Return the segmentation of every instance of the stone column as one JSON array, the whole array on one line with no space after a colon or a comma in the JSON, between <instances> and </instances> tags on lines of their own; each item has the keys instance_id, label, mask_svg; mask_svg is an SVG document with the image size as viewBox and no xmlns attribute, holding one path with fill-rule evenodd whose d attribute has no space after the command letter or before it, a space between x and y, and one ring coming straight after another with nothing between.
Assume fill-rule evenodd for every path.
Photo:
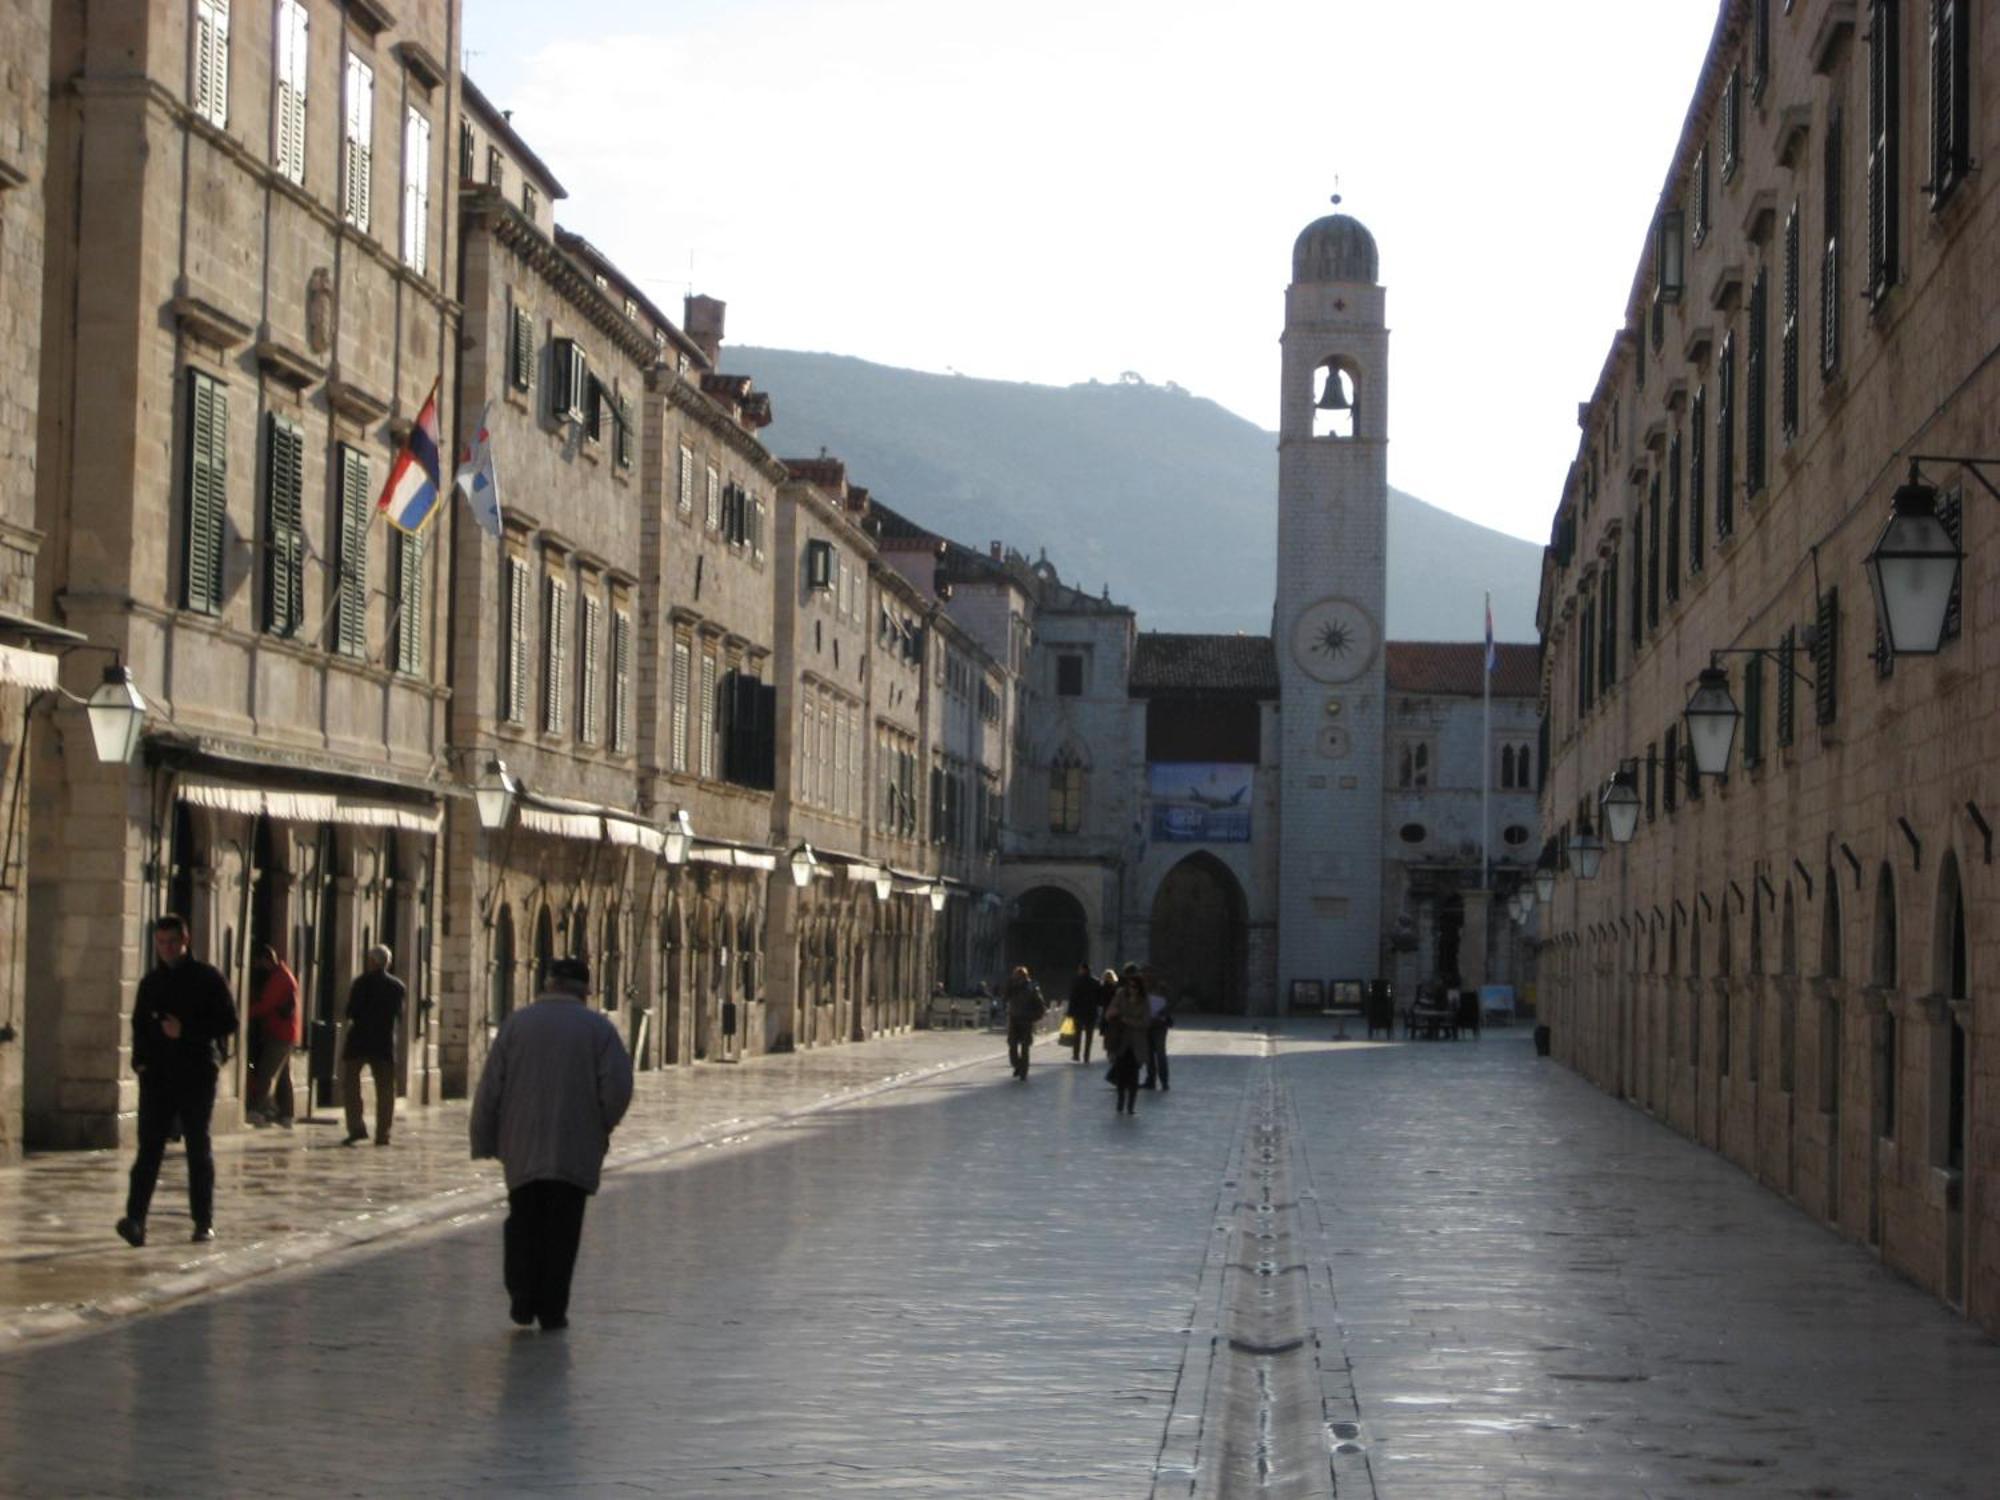
<instances>
[{"instance_id":1,"label":"stone column","mask_svg":"<svg viewBox=\"0 0 2000 1500\"><path fill-rule=\"evenodd\" d=\"M1487 982L1487 964L1490 912L1492 893L1484 889L1464 892L1464 923L1460 940L1460 968L1462 985L1475 988Z\"/></svg>"}]
</instances>

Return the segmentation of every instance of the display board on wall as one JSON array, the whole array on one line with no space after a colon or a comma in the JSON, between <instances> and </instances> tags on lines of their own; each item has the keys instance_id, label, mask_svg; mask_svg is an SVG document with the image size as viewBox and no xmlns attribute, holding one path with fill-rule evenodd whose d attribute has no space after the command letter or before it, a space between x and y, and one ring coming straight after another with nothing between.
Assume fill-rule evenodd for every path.
<instances>
[{"instance_id":1,"label":"display board on wall","mask_svg":"<svg viewBox=\"0 0 2000 1500\"><path fill-rule=\"evenodd\" d=\"M1181 843L1233 843L1251 841L1253 766L1248 764L1153 762L1148 766L1148 786L1151 802L1151 836L1155 841Z\"/></svg>"}]
</instances>

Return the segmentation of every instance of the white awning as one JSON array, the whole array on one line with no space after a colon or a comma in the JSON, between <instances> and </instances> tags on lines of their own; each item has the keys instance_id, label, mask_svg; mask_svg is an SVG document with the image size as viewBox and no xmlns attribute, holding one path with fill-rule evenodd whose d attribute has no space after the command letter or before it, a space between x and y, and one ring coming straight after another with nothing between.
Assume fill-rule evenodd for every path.
<instances>
[{"instance_id":1,"label":"white awning","mask_svg":"<svg viewBox=\"0 0 2000 1500\"><path fill-rule=\"evenodd\" d=\"M0 682L37 690L52 691L58 689L58 659L53 655L12 646L0 646Z\"/></svg>"},{"instance_id":2,"label":"white awning","mask_svg":"<svg viewBox=\"0 0 2000 1500\"><path fill-rule=\"evenodd\" d=\"M175 785L179 800L204 808L303 823L333 822L357 826L385 827L420 833L436 833L443 814L406 805L338 794L270 789L210 778L183 775Z\"/></svg>"},{"instance_id":3,"label":"white awning","mask_svg":"<svg viewBox=\"0 0 2000 1500\"><path fill-rule=\"evenodd\" d=\"M850 862L840 867L846 879L857 881L875 881L889 873L881 867L858 862Z\"/></svg>"},{"instance_id":4,"label":"white awning","mask_svg":"<svg viewBox=\"0 0 2000 1500\"><path fill-rule=\"evenodd\" d=\"M557 811L525 802L518 804L517 815L521 827L532 832L592 842L602 841L604 837L604 820L597 815Z\"/></svg>"},{"instance_id":5,"label":"white awning","mask_svg":"<svg viewBox=\"0 0 2000 1500\"><path fill-rule=\"evenodd\" d=\"M665 836L661 831L649 825L608 815L604 820L605 835L613 845L638 847L655 854L663 853L665 846Z\"/></svg>"},{"instance_id":6,"label":"white awning","mask_svg":"<svg viewBox=\"0 0 2000 1500\"><path fill-rule=\"evenodd\" d=\"M690 860L737 868L748 868L769 871L776 868L776 858L770 854L730 846L716 845L698 845L690 851Z\"/></svg>"}]
</instances>

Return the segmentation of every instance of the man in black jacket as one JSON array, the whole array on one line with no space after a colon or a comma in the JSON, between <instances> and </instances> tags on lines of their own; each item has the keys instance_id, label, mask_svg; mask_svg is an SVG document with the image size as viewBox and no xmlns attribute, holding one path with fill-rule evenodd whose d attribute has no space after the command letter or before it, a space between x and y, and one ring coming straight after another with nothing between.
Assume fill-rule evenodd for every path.
<instances>
[{"instance_id":1,"label":"man in black jacket","mask_svg":"<svg viewBox=\"0 0 2000 1500\"><path fill-rule=\"evenodd\" d=\"M186 921L178 915L165 915L153 922L153 941L158 964L140 982L132 1016L131 1060L139 1079L138 1153L131 1171L126 1214L115 1226L119 1235L134 1246L144 1245L147 1214L169 1138L177 1120L187 1153L190 1207L196 1243L213 1240L214 1167L209 1131L219 1072L238 1029L237 1013L227 984L218 969L191 956Z\"/></svg>"},{"instance_id":2,"label":"man in black jacket","mask_svg":"<svg viewBox=\"0 0 2000 1500\"><path fill-rule=\"evenodd\" d=\"M348 1131L343 1144L351 1146L369 1138L365 1125L361 1079L364 1069L373 1074L376 1097L376 1147L388 1147L394 1117L396 1040L406 996L405 984L390 973L392 951L380 943L366 951L365 972L352 982L346 1013L349 1025L341 1066L341 1078Z\"/></svg>"}]
</instances>

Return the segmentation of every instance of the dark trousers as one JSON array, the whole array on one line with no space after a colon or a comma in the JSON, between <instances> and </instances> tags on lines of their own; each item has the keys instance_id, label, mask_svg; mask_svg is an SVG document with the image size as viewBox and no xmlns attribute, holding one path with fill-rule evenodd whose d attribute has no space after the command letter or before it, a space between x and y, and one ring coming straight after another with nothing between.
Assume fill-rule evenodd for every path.
<instances>
[{"instance_id":1,"label":"dark trousers","mask_svg":"<svg viewBox=\"0 0 2000 1500\"><path fill-rule=\"evenodd\" d=\"M1157 1084L1161 1088L1169 1087L1169 1070L1167 1052L1167 1039L1170 1028L1164 1021L1155 1021L1148 1027L1146 1071L1143 1087L1152 1088Z\"/></svg>"},{"instance_id":2,"label":"dark trousers","mask_svg":"<svg viewBox=\"0 0 2000 1500\"><path fill-rule=\"evenodd\" d=\"M361 1076L365 1070L373 1074L376 1100L376 1140L383 1143L389 1140L394 1117L395 1103L394 1060L386 1057L363 1057L350 1054L341 1059L341 1082L349 1137L362 1138L366 1137Z\"/></svg>"},{"instance_id":3,"label":"dark trousers","mask_svg":"<svg viewBox=\"0 0 2000 1500\"><path fill-rule=\"evenodd\" d=\"M290 1041L265 1037L257 1042L252 1061L248 1110L270 1119L293 1120L295 1112L295 1102L290 1070L293 1046Z\"/></svg>"},{"instance_id":4,"label":"dark trousers","mask_svg":"<svg viewBox=\"0 0 2000 1500\"><path fill-rule=\"evenodd\" d=\"M1090 1060L1096 1027L1094 1020L1087 1024L1078 1017L1078 1022L1075 1035L1072 1040L1073 1057L1087 1064Z\"/></svg>"},{"instance_id":5,"label":"dark trousers","mask_svg":"<svg viewBox=\"0 0 2000 1500\"><path fill-rule=\"evenodd\" d=\"M544 1323L565 1319L588 1194L582 1188L566 1182L545 1180L526 1183L509 1192L510 1211L503 1228L505 1286L514 1305L527 1309Z\"/></svg>"},{"instance_id":6,"label":"dark trousers","mask_svg":"<svg viewBox=\"0 0 2000 1500\"><path fill-rule=\"evenodd\" d=\"M1034 1029L1033 1021L1009 1021L1007 1030L1008 1052L1011 1067L1016 1074L1024 1076L1027 1070Z\"/></svg>"},{"instance_id":7,"label":"dark trousers","mask_svg":"<svg viewBox=\"0 0 2000 1500\"><path fill-rule=\"evenodd\" d=\"M197 1227L212 1224L215 1172L209 1128L217 1089L217 1073L199 1068L177 1075L150 1070L141 1075L138 1120L138 1153L130 1173L126 1216L142 1225L146 1219L170 1135L178 1122L187 1155L190 1213Z\"/></svg>"}]
</instances>

